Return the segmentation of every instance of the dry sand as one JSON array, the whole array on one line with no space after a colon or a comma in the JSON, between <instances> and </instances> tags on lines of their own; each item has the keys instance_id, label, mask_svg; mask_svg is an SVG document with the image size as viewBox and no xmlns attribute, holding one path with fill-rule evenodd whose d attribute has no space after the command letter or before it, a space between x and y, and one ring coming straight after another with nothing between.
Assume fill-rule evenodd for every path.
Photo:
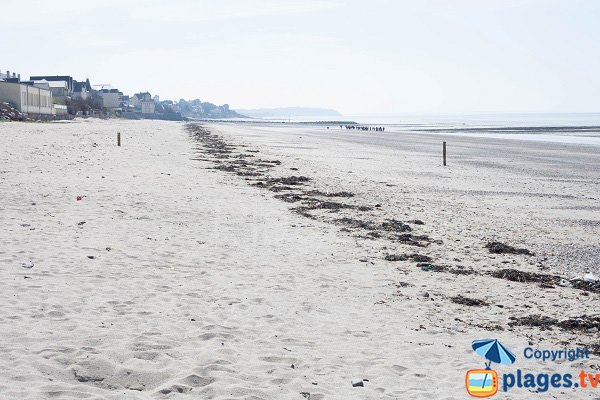
<instances>
[{"instance_id":1,"label":"dry sand","mask_svg":"<svg viewBox=\"0 0 600 400\"><path fill-rule=\"evenodd\" d=\"M514 282L485 275L503 268L578 278L589 268L599 275L599 149L591 147L450 136L381 134L320 128L208 124L208 129L236 147L233 152L282 163L263 168L262 176L248 177L214 169L216 160L227 166L231 159L216 159L178 123L150 121L85 121L52 124L0 123L0 196L0 399L84 399L206 398L225 399L465 399L464 372L483 366L483 360L469 348L473 339L498 338L518 355L516 366L494 366L499 373L512 372L518 367L531 372L561 372L598 371L598 359L560 363L523 360L523 347L555 348L598 343L598 333L555 327L551 330L509 325L512 319L540 314L558 319L598 313L598 293L557 286L542 289L539 284ZM251 184L268 177L306 176L312 179L294 191L353 192L355 197L327 199L352 206L370 206L370 211L314 209L306 217L289 211L303 202L289 203L274 198L278 193ZM427 235L434 241L426 247L409 246L387 238L367 239L367 231L333 222L344 217L379 223L387 219L424 221L423 226L408 222L414 236ZM475 270L471 275L423 270L413 261L385 261L386 254L426 254L437 265ZM509 398L596 398L598 390L554 389L543 395L513 388ZM492 239L533 250L535 256L490 254L483 246ZM488 303L479 308L455 303L450 298L460 295ZM443 138L449 142L449 166L441 167L440 149ZM351 387L352 378L368 379L364 387ZM123 147L116 147L116 131L123 133ZM20 266L31 259L32 269Z\"/></svg>"}]
</instances>

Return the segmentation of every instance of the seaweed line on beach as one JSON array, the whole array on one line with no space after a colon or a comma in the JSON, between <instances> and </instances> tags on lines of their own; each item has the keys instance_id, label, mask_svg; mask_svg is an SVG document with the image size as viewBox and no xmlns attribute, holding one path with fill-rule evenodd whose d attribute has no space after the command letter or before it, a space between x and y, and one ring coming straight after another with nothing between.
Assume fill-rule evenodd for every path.
<instances>
[{"instance_id":1,"label":"seaweed line on beach","mask_svg":"<svg viewBox=\"0 0 600 400\"><path fill-rule=\"evenodd\" d=\"M258 151L246 149L240 153L236 153L237 147L228 143L199 124L187 124L186 129L194 140L200 145L195 149L204 156L195 159L214 163L212 169L235 174L244 178L252 186L268 190L275 193L274 198L295 205L289 210L299 215L311 219L342 226L341 231L354 233L359 237L367 239L387 239L398 244L419 247L427 247L433 243L441 244L441 240L433 240L427 235L413 233L413 228L409 223L416 225L424 225L423 221L416 219L405 221L386 219L380 222L357 219L356 214L382 208L380 204L372 205L351 204L340 200L356 198L353 192L345 191L324 192L311 187L312 179L306 176L296 175L275 177L269 174L274 167L281 165L281 161L264 159L257 156ZM332 217L343 212L352 214L348 216Z\"/></svg>"},{"instance_id":2,"label":"seaweed line on beach","mask_svg":"<svg viewBox=\"0 0 600 400\"><path fill-rule=\"evenodd\" d=\"M442 240L435 240L426 235L415 234L413 226L425 225L423 221L416 219L404 221L393 219L387 219L380 222L358 218L357 214L375 209L380 209L381 205L377 204L372 207L345 203L336 199L346 199L355 198L354 193L348 191L324 192L309 186L313 180L308 176L296 175L280 177L269 176L270 170L282 164L280 160L267 160L258 156L259 150L246 149L236 154L237 147L247 147L241 145L235 146L228 143L218 135L212 133L201 124L187 124L186 129L194 140L200 145L195 149L205 157L194 158L215 164L214 169L244 177L251 186L268 190L274 193L273 198L295 205L290 211L307 218L341 226L341 232L354 233L359 237L372 240L386 239L398 244L424 248L434 244L442 244ZM453 266L435 263L428 255L412 254L388 254L383 258L387 261L413 261L422 271L444 272L456 275L486 275L505 280L522 283L538 283L541 288L567 287L588 292L600 293L600 283L585 282L580 279L567 279L561 276L506 269L482 273L461 265ZM491 254L508 254L522 256L534 256L533 252L524 248L519 248L497 241L492 241L483 245ZM351 215L328 218L327 215L336 215L343 211L351 212ZM321 211L327 214L314 213Z\"/></svg>"}]
</instances>

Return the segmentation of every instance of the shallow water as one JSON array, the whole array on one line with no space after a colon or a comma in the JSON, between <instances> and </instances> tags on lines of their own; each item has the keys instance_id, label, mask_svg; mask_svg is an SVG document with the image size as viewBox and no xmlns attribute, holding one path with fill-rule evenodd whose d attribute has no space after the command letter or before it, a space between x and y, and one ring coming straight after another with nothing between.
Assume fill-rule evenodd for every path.
<instances>
[{"instance_id":1,"label":"shallow water","mask_svg":"<svg viewBox=\"0 0 600 400\"><path fill-rule=\"evenodd\" d=\"M551 114L499 114L477 115L406 115L388 116L345 116L291 117L284 122L353 121L365 125L371 125L386 126L386 132L415 132L429 134L450 134L471 137L488 137L498 139L511 139L533 141L600 146L600 113L555 113ZM278 122L285 121L281 119L266 119L269 121Z\"/></svg>"}]
</instances>

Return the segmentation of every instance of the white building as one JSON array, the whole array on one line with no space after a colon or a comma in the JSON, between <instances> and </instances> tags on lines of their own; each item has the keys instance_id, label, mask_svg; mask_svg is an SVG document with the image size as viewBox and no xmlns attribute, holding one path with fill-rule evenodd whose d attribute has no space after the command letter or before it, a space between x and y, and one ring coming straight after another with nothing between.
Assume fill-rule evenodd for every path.
<instances>
[{"instance_id":1,"label":"white building","mask_svg":"<svg viewBox=\"0 0 600 400\"><path fill-rule=\"evenodd\" d=\"M12 83L0 81L0 102L8 102L15 106L21 112L30 114L53 115L53 98L50 90L20 83Z\"/></svg>"},{"instance_id":2,"label":"white building","mask_svg":"<svg viewBox=\"0 0 600 400\"><path fill-rule=\"evenodd\" d=\"M102 98L104 108L113 109L120 108L121 102L121 93L116 89L106 89L99 92L99 94Z\"/></svg>"},{"instance_id":3,"label":"white building","mask_svg":"<svg viewBox=\"0 0 600 400\"><path fill-rule=\"evenodd\" d=\"M50 89L52 93L54 100L64 100L69 96L69 92L68 83L67 81L47 81Z\"/></svg>"},{"instance_id":4,"label":"white building","mask_svg":"<svg viewBox=\"0 0 600 400\"><path fill-rule=\"evenodd\" d=\"M141 93L137 93L133 95L130 99L130 105L137 109L141 109L141 104L142 100L147 102L152 101L152 97L150 93L148 92L143 92Z\"/></svg>"},{"instance_id":5,"label":"white building","mask_svg":"<svg viewBox=\"0 0 600 400\"><path fill-rule=\"evenodd\" d=\"M155 112L155 105L154 101L142 101L140 102L141 112L143 114L154 114Z\"/></svg>"},{"instance_id":6,"label":"white building","mask_svg":"<svg viewBox=\"0 0 600 400\"><path fill-rule=\"evenodd\" d=\"M116 109L121 108L122 100L123 93L118 90L119 89L112 88L112 85L103 84L101 85L94 85L94 87L98 92L102 99L103 103L103 107L109 109Z\"/></svg>"},{"instance_id":7,"label":"white building","mask_svg":"<svg viewBox=\"0 0 600 400\"><path fill-rule=\"evenodd\" d=\"M53 114L56 115L67 115L68 113L68 107L65 105L53 104Z\"/></svg>"},{"instance_id":8,"label":"white building","mask_svg":"<svg viewBox=\"0 0 600 400\"><path fill-rule=\"evenodd\" d=\"M49 81L43 80L39 80L37 81L32 81L24 82L25 84L29 84L34 86L35 87L42 88L48 90L50 90L50 86Z\"/></svg>"}]
</instances>

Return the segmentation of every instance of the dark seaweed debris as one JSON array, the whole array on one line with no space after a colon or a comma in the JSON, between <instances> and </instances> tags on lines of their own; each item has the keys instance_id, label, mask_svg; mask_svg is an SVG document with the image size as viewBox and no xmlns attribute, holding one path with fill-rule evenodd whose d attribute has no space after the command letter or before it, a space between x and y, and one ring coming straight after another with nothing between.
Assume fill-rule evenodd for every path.
<instances>
[{"instance_id":1,"label":"dark seaweed debris","mask_svg":"<svg viewBox=\"0 0 600 400\"><path fill-rule=\"evenodd\" d=\"M311 190L306 192L307 195L319 196L328 197L342 197L347 198L354 197L354 194L350 192L345 191L335 192L324 192L317 190Z\"/></svg>"},{"instance_id":2,"label":"dark seaweed debris","mask_svg":"<svg viewBox=\"0 0 600 400\"><path fill-rule=\"evenodd\" d=\"M561 279L559 276L521 271L514 269L502 269L500 270L491 272L490 275L494 277L516 282L527 283L541 283L549 285L554 285L559 283Z\"/></svg>"},{"instance_id":3,"label":"dark seaweed debris","mask_svg":"<svg viewBox=\"0 0 600 400\"><path fill-rule=\"evenodd\" d=\"M417 262L423 262L428 263L432 262L432 259L428 256L422 255L415 253L411 254L399 254L401 255L393 254L389 254L384 257L385 260L390 261L405 261L410 259L411 260Z\"/></svg>"},{"instance_id":4,"label":"dark seaweed debris","mask_svg":"<svg viewBox=\"0 0 600 400\"><path fill-rule=\"evenodd\" d=\"M400 221L392 219L379 223L351 218L342 218L334 220L335 223L346 225L348 227L358 229L363 229L369 231L365 237L371 239L375 239L385 237L390 240L399 242L406 245L421 247L426 247L433 242L427 235L415 235L408 233L401 233L403 232L412 231L412 228L408 225Z\"/></svg>"},{"instance_id":5,"label":"dark seaweed debris","mask_svg":"<svg viewBox=\"0 0 600 400\"><path fill-rule=\"evenodd\" d=\"M426 235L415 235L407 233L402 234L390 237L392 238L390 239L395 240L403 244L415 246L420 247L428 247L431 242L430 238Z\"/></svg>"},{"instance_id":6,"label":"dark seaweed debris","mask_svg":"<svg viewBox=\"0 0 600 400\"><path fill-rule=\"evenodd\" d=\"M539 283L542 288L552 288L556 285L560 285L561 282L570 282L571 287L588 292L600 293L600 283L586 282L580 279L568 280L557 275L534 273L512 269L503 269L491 272L487 274L496 278L503 279L515 282L526 283Z\"/></svg>"},{"instance_id":7,"label":"dark seaweed debris","mask_svg":"<svg viewBox=\"0 0 600 400\"><path fill-rule=\"evenodd\" d=\"M313 215L309 213L310 209L309 209L305 207L296 207L290 209L292 212L307 218L311 219L315 219L317 218Z\"/></svg>"},{"instance_id":8,"label":"dark seaweed debris","mask_svg":"<svg viewBox=\"0 0 600 400\"><path fill-rule=\"evenodd\" d=\"M281 165L281 161L279 160L270 160L258 159L257 162L263 164Z\"/></svg>"},{"instance_id":9,"label":"dark seaweed debris","mask_svg":"<svg viewBox=\"0 0 600 400\"><path fill-rule=\"evenodd\" d=\"M581 290L593 292L600 293L600 281L592 282L587 282L581 279L574 279L569 281L574 288Z\"/></svg>"},{"instance_id":10,"label":"dark seaweed debris","mask_svg":"<svg viewBox=\"0 0 600 400\"><path fill-rule=\"evenodd\" d=\"M408 260L408 256L406 255L387 254L384 258L386 261L390 261L394 262L397 261L404 261Z\"/></svg>"},{"instance_id":11,"label":"dark seaweed debris","mask_svg":"<svg viewBox=\"0 0 600 400\"><path fill-rule=\"evenodd\" d=\"M263 163L259 164L252 160L253 156L248 154L232 154L236 147L228 144L220 137L212 134L201 125L190 124L185 127L192 137L202 144L204 148L197 148L198 152L209 155L212 158L204 158L198 157L193 159L213 162L216 166L212 168L227 172L234 173L239 176L248 177L257 177L263 175L264 171L258 171L255 167L259 165L263 166L267 169L279 164L279 160L271 161L259 160ZM227 164L223 163L222 160L229 160Z\"/></svg>"},{"instance_id":12,"label":"dark seaweed debris","mask_svg":"<svg viewBox=\"0 0 600 400\"><path fill-rule=\"evenodd\" d=\"M425 262L420 262L422 263L417 263L417 267L421 268L423 271L440 272L445 272L450 273L456 275L471 275L477 273L471 268L467 268L463 266L459 265L453 267L446 265L442 265L429 263Z\"/></svg>"},{"instance_id":13,"label":"dark seaweed debris","mask_svg":"<svg viewBox=\"0 0 600 400\"><path fill-rule=\"evenodd\" d=\"M292 203L301 201L305 210L310 210L323 209L335 211L342 209L347 209L354 208L354 206L341 203L337 202L327 201L322 200L312 197L307 197L297 193L284 193L273 197L288 202Z\"/></svg>"},{"instance_id":14,"label":"dark seaweed debris","mask_svg":"<svg viewBox=\"0 0 600 400\"><path fill-rule=\"evenodd\" d=\"M330 201L324 201L314 198L306 198L303 202L307 209L323 209L332 210L347 209L354 208L354 206L349 205L342 203Z\"/></svg>"},{"instance_id":15,"label":"dark seaweed debris","mask_svg":"<svg viewBox=\"0 0 600 400\"><path fill-rule=\"evenodd\" d=\"M490 304L480 299L469 298L461 295L456 295L458 296L451 297L450 300L455 303L458 304L469 306L474 306L478 307L483 306L487 306Z\"/></svg>"},{"instance_id":16,"label":"dark seaweed debris","mask_svg":"<svg viewBox=\"0 0 600 400\"><path fill-rule=\"evenodd\" d=\"M235 173L239 176L252 177L262 176L262 173L260 172L248 171L238 171Z\"/></svg>"},{"instance_id":17,"label":"dark seaweed debris","mask_svg":"<svg viewBox=\"0 0 600 400\"><path fill-rule=\"evenodd\" d=\"M274 197L278 199L282 200L286 202L292 203L304 200L303 196L296 193L284 193L286 194L275 195Z\"/></svg>"},{"instance_id":18,"label":"dark seaweed debris","mask_svg":"<svg viewBox=\"0 0 600 400\"><path fill-rule=\"evenodd\" d=\"M381 224L381 229L386 231L395 232L408 232L412 231L412 228L408 225L400 221L393 219L389 219L391 220L387 220Z\"/></svg>"},{"instance_id":19,"label":"dark seaweed debris","mask_svg":"<svg viewBox=\"0 0 600 400\"><path fill-rule=\"evenodd\" d=\"M305 176L288 176L290 177L272 178L268 179L268 183L274 184L278 183L284 185L301 185L311 180L309 178Z\"/></svg>"},{"instance_id":20,"label":"dark seaweed debris","mask_svg":"<svg viewBox=\"0 0 600 400\"><path fill-rule=\"evenodd\" d=\"M344 217L339 219L334 220L334 222L340 224L345 225L351 228L370 230L378 230L378 225L371 221L367 221L351 218Z\"/></svg>"},{"instance_id":21,"label":"dark seaweed debris","mask_svg":"<svg viewBox=\"0 0 600 400\"><path fill-rule=\"evenodd\" d=\"M275 192L288 191L295 190L295 188L288 186L281 186L275 185L275 186L268 187L270 191ZM258 183L257 186L259 186ZM262 183L261 181L260 183Z\"/></svg>"},{"instance_id":22,"label":"dark seaweed debris","mask_svg":"<svg viewBox=\"0 0 600 400\"><path fill-rule=\"evenodd\" d=\"M430 262L432 261L431 257L414 253L409 256L409 258L416 262Z\"/></svg>"},{"instance_id":23,"label":"dark seaweed debris","mask_svg":"<svg viewBox=\"0 0 600 400\"><path fill-rule=\"evenodd\" d=\"M552 330L553 327L558 327L564 330L581 331L592 331L597 332L600 328L600 315L592 316L583 315L579 317L575 317L561 320L538 314L519 318L515 317L510 317L511 322L509 322L509 326L525 326L538 327L542 330Z\"/></svg>"},{"instance_id":24,"label":"dark seaweed debris","mask_svg":"<svg viewBox=\"0 0 600 400\"><path fill-rule=\"evenodd\" d=\"M239 167L229 164L222 164L214 167L212 168L214 169L223 171L228 172L236 172L238 168Z\"/></svg>"},{"instance_id":25,"label":"dark seaweed debris","mask_svg":"<svg viewBox=\"0 0 600 400\"><path fill-rule=\"evenodd\" d=\"M499 242L488 242L485 246L491 253L496 254L516 254L531 255L535 255L527 249L521 248L516 248L512 246Z\"/></svg>"},{"instance_id":26,"label":"dark seaweed debris","mask_svg":"<svg viewBox=\"0 0 600 400\"><path fill-rule=\"evenodd\" d=\"M448 272L449 268L448 266L429 263L419 263L418 262L417 267L421 268L423 271L440 272Z\"/></svg>"}]
</instances>

